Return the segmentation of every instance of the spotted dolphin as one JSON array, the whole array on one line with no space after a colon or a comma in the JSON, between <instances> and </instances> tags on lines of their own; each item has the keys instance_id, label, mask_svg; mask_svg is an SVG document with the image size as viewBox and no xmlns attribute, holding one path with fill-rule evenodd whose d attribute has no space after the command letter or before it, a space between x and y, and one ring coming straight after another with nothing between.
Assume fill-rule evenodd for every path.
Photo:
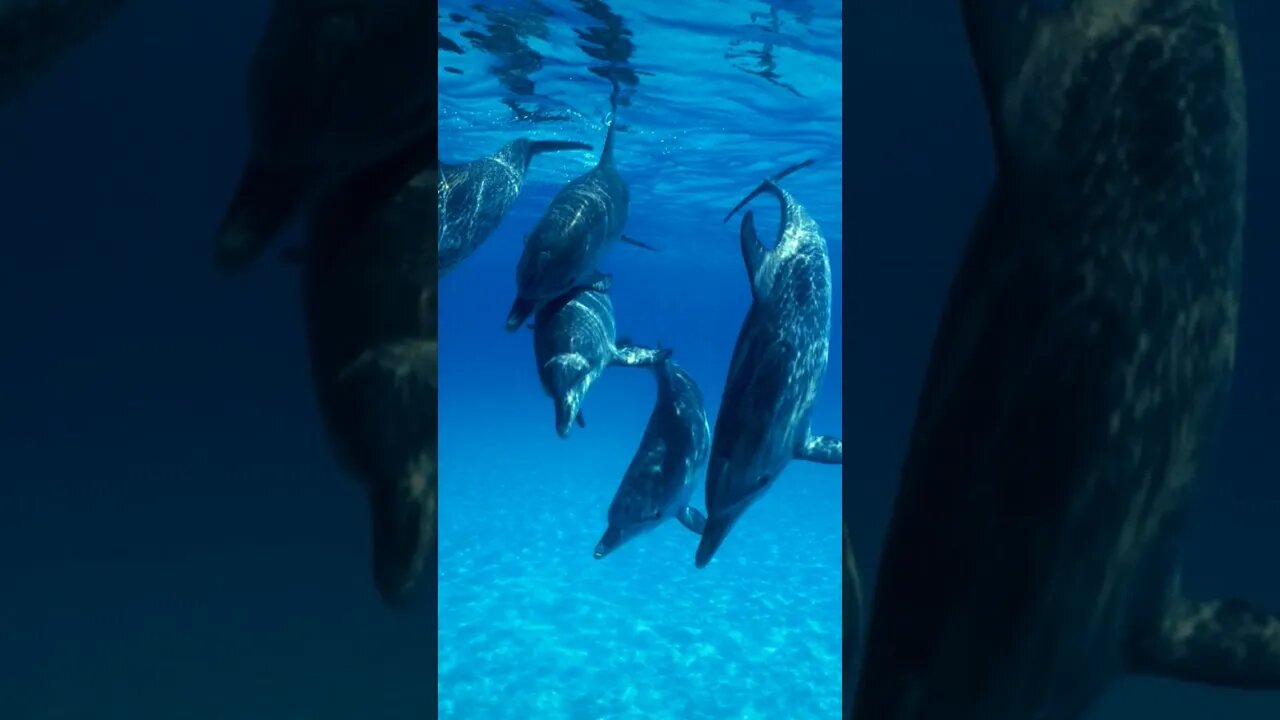
<instances>
[{"instance_id":1,"label":"spotted dolphin","mask_svg":"<svg viewBox=\"0 0 1280 720\"><path fill-rule=\"evenodd\" d=\"M436 184L434 137L355 175L326 195L311 215L304 247L296 258L302 265L304 311L313 385L326 433L343 467L363 485L370 506L374 585L389 605L404 606L414 599L420 575L429 578L422 590L435 591L437 426L437 304L436 241L426 231L438 205L422 188Z\"/></svg>"},{"instance_id":2,"label":"spotted dolphin","mask_svg":"<svg viewBox=\"0 0 1280 720\"><path fill-rule=\"evenodd\" d=\"M743 216L740 241L753 299L734 348L713 435L706 484L707 522L694 560L698 568L706 566L742 513L770 487L793 457L828 464L842 463L842 444L839 439L811 434L809 425L812 408L827 366L831 307L831 277L826 242L813 218L777 182L790 173L812 164L811 160L786 169L761 184L729 213L726 220L757 196L766 192L778 198L782 210L776 247L766 249L757 236L751 211Z\"/></svg>"},{"instance_id":3,"label":"spotted dolphin","mask_svg":"<svg viewBox=\"0 0 1280 720\"><path fill-rule=\"evenodd\" d=\"M1122 675L1150 675L1224 687L1280 690L1280 617L1239 599L1197 600L1183 589L1178 570L1191 486L1209 455L1233 372L1240 296L1246 145L1245 89L1230 0L1069 0L1051 5L1024 0L964 0L961 7L993 134L998 172L966 249L937 330L875 586L854 716L859 720L1078 720Z\"/></svg>"},{"instance_id":4,"label":"spotted dolphin","mask_svg":"<svg viewBox=\"0 0 1280 720\"><path fill-rule=\"evenodd\" d=\"M555 401L556 431L562 437L567 437L574 422L585 427L581 404L588 390L610 365L649 366L670 354L669 350L653 350L617 340L613 307L607 293L611 283L610 278L605 275L591 285L577 288L540 307L534 319L533 341L539 376L544 392Z\"/></svg>"},{"instance_id":5,"label":"spotted dolphin","mask_svg":"<svg viewBox=\"0 0 1280 720\"><path fill-rule=\"evenodd\" d=\"M29 88L36 79L44 74L67 52L84 42L102 27L126 5L126 0L0 0L0 107L4 107Z\"/></svg>"},{"instance_id":6,"label":"spotted dolphin","mask_svg":"<svg viewBox=\"0 0 1280 720\"><path fill-rule=\"evenodd\" d=\"M607 528L594 550L594 558L603 558L624 543L652 529L665 520L674 517L689 530L701 534L706 518L689 504L697 481L697 474L705 464L710 444L710 428L704 408L701 392L691 376L668 357L652 365L658 384L657 398L638 448L609 507Z\"/></svg>"},{"instance_id":7,"label":"spotted dolphin","mask_svg":"<svg viewBox=\"0 0 1280 720\"><path fill-rule=\"evenodd\" d=\"M611 116L603 151L596 167L572 181L559 191L540 220L526 239L516 270L517 294L506 321L507 331L516 331L542 305L564 295L576 287L589 285L602 277L596 266L604 250L619 239L650 249L646 245L622 236L629 209L629 189L614 164L613 154L616 123Z\"/></svg>"},{"instance_id":8,"label":"spotted dolphin","mask_svg":"<svg viewBox=\"0 0 1280 720\"><path fill-rule=\"evenodd\" d=\"M215 239L214 265L223 272L239 272L253 263L288 224L306 213L323 193L352 174L380 162L404 148L434 134L436 126L435 45L429 38L436 24L435 9L420 0L383 0L373 3L362 0L274 0L264 33L251 59L248 81L250 154Z\"/></svg>"},{"instance_id":9,"label":"spotted dolphin","mask_svg":"<svg viewBox=\"0 0 1280 720\"><path fill-rule=\"evenodd\" d=\"M466 163L442 164L438 198L439 208L439 273L441 278L480 247L510 209L521 191L525 176L532 158L541 153L569 150L592 150L591 144L570 141L533 141L522 138L508 143L492 155Z\"/></svg>"}]
</instances>

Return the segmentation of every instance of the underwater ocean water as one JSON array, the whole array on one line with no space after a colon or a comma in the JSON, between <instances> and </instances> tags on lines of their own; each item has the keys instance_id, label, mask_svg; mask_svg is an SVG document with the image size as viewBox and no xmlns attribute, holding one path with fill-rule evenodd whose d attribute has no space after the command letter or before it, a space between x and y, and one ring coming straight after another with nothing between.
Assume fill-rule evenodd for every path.
<instances>
[{"instance_id":1,"label":"underwater ocean water","mask_svg":"<svg viewBox=\"0 0 1280 720\"><path fill-rule=\"evenodd\" d=\"M581 406L585 423L563 439L556 434L554 406L539 386L531 331L504 332L523 241L561 185L595 165L603 145L611 95L617 97L615 162L631 193L625 234L658 250L620 243L608 251L599 268L610 275L618 334L638 344L664 348L697 381L713 426L734 343L752 298L738 238L739 216L725 224L724 216L765 178L801 160L816 161L780 182L814 216L827 241L834 280L830 360L812 418L813 432L839 436L842 428L841 10L835 3L797 3L558 0L494 4L440 4L439 144L442 163L472 161L517 138L589 142L596 148L535 156L517 203L486 243L440 282L439 711L442 718L650 719L831 718L840 716L841 583L840 536L841 467L792 461L772 488L745 513L706 569L693 566L698 539L673 519L597 561L592 552L605 529L608 506L638 444L655 401L655 374L646 368L611 367L592 388ZM752 201L761 237L771 246L778 226L778 201L766 196ZM692 504L703 508L701 473Z\"/></svg>"},{"instance_id":2,"label":"underwater ocean water","mask_svg":"<svg viewBox=\"0 0 1280 720\"><path fill-rule=\"evenodd\" d=\"M250 270L229 279L212 269L214 235L239 178L249 142L245 103L247 65L264 27L269 5L258 0L206 3L134 0L95 35L71 51L0 113L0 316L5 327L0 372L0 714L4 720L414 720L431 717L436 705L434 607L392 613L379 599L371 577L368 507L360 487L338 469L320 426L308 368L298 274L276 251L301 239L296 226Z\"/></svg>"}]
</instances>

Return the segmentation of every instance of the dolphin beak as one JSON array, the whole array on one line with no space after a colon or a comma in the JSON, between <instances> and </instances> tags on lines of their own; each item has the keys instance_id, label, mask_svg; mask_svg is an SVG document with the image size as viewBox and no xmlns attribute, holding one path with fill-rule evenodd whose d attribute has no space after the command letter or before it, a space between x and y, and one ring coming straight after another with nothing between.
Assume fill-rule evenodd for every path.
<instances>
[{"instance_id":1,"label":"dolphin beak","mask_svg":"<svg viewBox=\"0 0 1280 720\"><path fill-rule=\"evenodd\" d=\"M707 518L695 556L695 566L702 569L709 563L740 515L740 510L731 513L712 516Z\"/></svg>"},{"instance_id":2,"label":"dolphin beak","mask_svg":"<svg viewBox=\"0 0 1280 720\"><path fill-rule=\"evenodd\" d=\"M381 488L372 488L369 495L373 535L373 566L375 586L386 605L399 608L407 607L410 603L414 589L428 555L433 555L435 548L435 501L434 488L426 495L420 496L413 491L416 484L406 482L399 484L387 483Z\"/></svg>"},{"instance_id":3,"label":"dolphin beak","mask_svg":"<svg viewBox=\"0 0 1280 720\"><path fill-rule=\"evenodd\" d=\"M512 306L507 317L505 326L506 332L514 332L522 326L532 313L534 306L532 301L521 297L517 297Z\"/></svg>"},{"instance_id":4,"label":"dolphin beak","mask_svg":"<svg viewBox=\"0 0 1280 720\"><path fill-rule=\"evenodd\" d=\"M605 532L598 543L593 554L595 559L601 559L613 551L620 544L621 538L621 532L611 525Z\"/></svg>"}]
</instances>

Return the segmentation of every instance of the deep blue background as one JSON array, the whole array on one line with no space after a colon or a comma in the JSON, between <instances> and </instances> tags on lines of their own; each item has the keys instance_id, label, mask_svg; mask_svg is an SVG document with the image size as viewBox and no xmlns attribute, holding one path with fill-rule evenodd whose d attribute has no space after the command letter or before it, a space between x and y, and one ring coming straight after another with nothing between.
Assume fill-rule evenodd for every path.
<instances>
[{"instance_id":1,"label":"deep blue background","mask_svg":"<svg viewBox=\"0 0 1280 720\"><path fill-rule=\"evenodd\" d=\"M52 719L419 718L428 716L435 697L434 611L396 617L379 604L370 577L365 501L355 485L336 471L320 432L306 368L297 277L272 256L242 276L226 280L212 271L212 237L236 183L247 148L244 73L264 22L267 3L138 1L0 116L0 310L4 342L0 370L0 716L8 720Z\"/></svg>"}]
</instances>

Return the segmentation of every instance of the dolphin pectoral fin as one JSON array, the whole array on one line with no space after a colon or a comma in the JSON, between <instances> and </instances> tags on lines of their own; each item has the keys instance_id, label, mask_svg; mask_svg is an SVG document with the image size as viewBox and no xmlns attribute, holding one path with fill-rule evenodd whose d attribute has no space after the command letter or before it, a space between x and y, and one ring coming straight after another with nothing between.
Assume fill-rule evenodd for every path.
<instances>
[{"instance_id":1,"label":"dolphin pectoral fin","mask_svg":"<svg viewBox=\"0 0 1280 720\"><path fill-rule=\"evenodd\" d=\"M642 367L660 364L672 356L671 349L654 349L632 344L625 340L620 340L616 346L614 357L610 364L634 367Z\"/></svg>"},{"instance_id":2,"label":"dolphin pectoral fin","mask_svg":"<svg viewBox=\"0 0 1280 720\"><path fill-rule=\"evenodd\" d=\"M586 426L585 420L581 410L580 409L576 417L576 421L580 428L585 428Z\"/></svg>"},{"instance_id":3,"label":"dolphin pectoral fin","mask_svg":"<svg viewBox=\"0 0 1280 720\"><path fill-rule=\"evenodd\" d=\"M661 252L658 248L622 234L619 238L624 242L640 248L655 252Z\"/></svg>"},{"instance_id":4,"label":"dolphin pectoral fin","mask_svg":"<svg viewBox=\"0 0 1280 720\"><path fill-rule=\"evenodd\" d=\"M842 464L842 440L834 437L817 435L810 435L796 454L796 458L822 464Z\"/></svg>"},{"instance_id":5,"label":"dolphin pectoral fin","mask_svg":"<svg viewBox=\"0 0 1280 720\"><path fill-rule=\"evenodd\" d=\"M544 153L568 150L578 150L593 151L593 146L587 143L572 141L533 141L529 143L529 155L532 156Z\"/></svg>"},{"instance_id":6,"label":"dolphin pectoral fin","mask_svg":"<svg viewBox=\"0 0 1280 720\"><path fill-rule=\"evenodd\" d=\"M1159 675L1174 679L1209 685L1242 689L1280 689L1280 616L1237 599L1193 601L1179 597L1171 602L1157 628L1141 637L1132 649L1130 672Z\"/></svg>"},{"instance_id":7,"label":"dolphin pectoral fin","mask_svg":"<svg viewBox=\"0 0 1280 720\"><path fill-rule=\"evenodd\" d=\"M706 517L702 513L691 506L686 506L680 510L677 516L680 523L695 534L702 535L704 529L706 524Z\"/></svg>"},{"instance_id":8,"label":"dolphin pectoral fin","mask_svg":"<svg viewBox=\"0 0 1280 720\"><path fill-rule=\"evenodd\" d=\"M767 256L768 251L760 241L755 229L752 211L747 211L744 215L741 226L740 235L741 249L749 280L754 293L758 271Z\"/></svg>"},{"instance_id":9,"label":"dolphin pectoral fin","mask_svg":"<svg viewBox=\"0 0 1280 720\"><path fill-rule=\"evenodd\" d=\"M582 286L588 288L597 292L606 293L610 291L612 283L612 275L606 274L599 271L594 271L587 281Z\"/></svg>"}]
</instances>

